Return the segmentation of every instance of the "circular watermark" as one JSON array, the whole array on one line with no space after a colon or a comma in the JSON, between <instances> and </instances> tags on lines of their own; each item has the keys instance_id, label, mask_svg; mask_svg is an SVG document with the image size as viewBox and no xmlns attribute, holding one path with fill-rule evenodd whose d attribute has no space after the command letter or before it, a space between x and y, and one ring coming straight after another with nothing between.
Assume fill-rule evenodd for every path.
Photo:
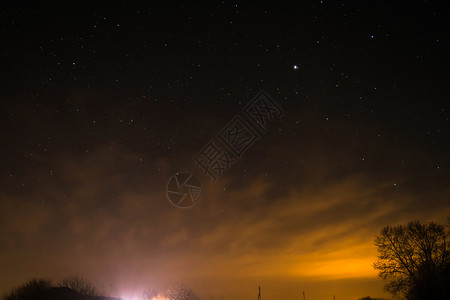
<instances>
[{"instance_id":1,"label":"circular watermark","mask_svg":"<svg viewBox=\"0 0 450 300\"><path fill-rule=\"evenodd\" d=\"M201 197L203 190L199 179L191 173L181 172L172 176L167 183L166 192L167 197L170 203L176 207L184 209L193 207L198 203Z\"/></svg>"}]
</instances>

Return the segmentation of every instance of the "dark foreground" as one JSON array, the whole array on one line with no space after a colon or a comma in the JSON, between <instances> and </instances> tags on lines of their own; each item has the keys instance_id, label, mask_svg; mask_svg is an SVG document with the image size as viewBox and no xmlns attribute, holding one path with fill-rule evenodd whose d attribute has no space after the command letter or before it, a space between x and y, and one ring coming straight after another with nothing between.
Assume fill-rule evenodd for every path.
<instances>
[{"instance_id":1,"label":"dark foreground","mask_svg":"<svg viewBox=\"0 0 450 300\"><path fill-rule=\"evenodd\" d=\"M99 296L86 296L82 295L75 291L69 288L65 287L54 287L47 290L36 296L35 300L124 300L120 298L115 298Z\"/></svg>"}]
</instances>

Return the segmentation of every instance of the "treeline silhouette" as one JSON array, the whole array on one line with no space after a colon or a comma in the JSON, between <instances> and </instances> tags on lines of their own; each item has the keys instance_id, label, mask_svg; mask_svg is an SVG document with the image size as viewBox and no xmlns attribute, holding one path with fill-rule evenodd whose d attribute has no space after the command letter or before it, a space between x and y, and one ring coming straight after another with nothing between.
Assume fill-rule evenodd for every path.
<instances>
[{"instance_id":1,"label":"treeline silhouette","mask_svg":"<svg viewBox=\"0 0 450 300\"><path fill-rule=\"evenodd\" d=\"M374 264L374 268L379 271L379 276L386 281L385 289L395 297L403 297L409 300L424 300L435 299L450 300L450 260L449 227L432 222L426 222L414 221L405 225L389 226L384 227L375 239L375 244L378 251L378 259Z\"/></svg>"},{"instance_id":2,"label":"treeline silhouette","mask_svg":"<svg viewBox=\"0 0 450 300\"><path fill-rule=\"evenodd\" d=\"M101 295L91 282L77 275L73 275L65 278L55 286L54 286L50 280L37 278L29 280L29 281L14 288L8 292L2 295L1 300L59 300L63 299L68 300L82 300L115 299L113 298L105 297Z\"/></svg>"},{"instance_id":3,"label":"treeline silhouette","mask_svg":"<svg viewBox=\"0 0 450 300\"><path fill-rule=\"evenodd\" d=\"M73 275L65 278L55 286L51 281L46 279L32 279L12 289L0 297L0 300L122 300L124 299L109 297L101 294L95 286L89 281L78 275ZM199 300L199 298L190 288L186 287L182 284L178 284L170 287L167 291L160 293L156 291L144 291L143 296L143 300L150 300L156 297L171 300Z\"/></svg>"}]
</instances>

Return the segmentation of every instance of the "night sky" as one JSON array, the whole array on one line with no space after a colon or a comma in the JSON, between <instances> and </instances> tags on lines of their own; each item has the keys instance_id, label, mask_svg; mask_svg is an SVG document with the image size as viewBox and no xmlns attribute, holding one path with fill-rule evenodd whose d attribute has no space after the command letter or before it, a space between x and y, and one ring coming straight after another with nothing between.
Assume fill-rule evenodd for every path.
<instances>
[{"instance_id":1,"label":"night sky","mask_svg":"<svg viewBox=\"0 0 450 300\"><path fill-rule=\"evenodd\" d=\"M372 265L377 256L373 240L383 226L418 220L445 223L449 212L450 179L449 20L448 12L435 1L348 1L309 1L290 3L251 4L237 1L217 1L200 4L172 4L149 1L104 1L95 3L16 1L4 3L0 13L1 46L0 124L0 293L35 276L57 280L76 272L90 280L107 295L138 299L144 289L161 290L180 282L192 288L202 299L256 299L260 285L263 299L299 299L304 290L308 299L357 299L364 296L388 297ZM285 113L268 121L264 132L254 128L259 137L214 183L196 164L194 158L236 116L242 116L243 109L262 89ZM190 209L180 209L170 203L166 191L169 179L179 171L195 175L203 188L200 200Z\"/></svg>"}]
</instances>

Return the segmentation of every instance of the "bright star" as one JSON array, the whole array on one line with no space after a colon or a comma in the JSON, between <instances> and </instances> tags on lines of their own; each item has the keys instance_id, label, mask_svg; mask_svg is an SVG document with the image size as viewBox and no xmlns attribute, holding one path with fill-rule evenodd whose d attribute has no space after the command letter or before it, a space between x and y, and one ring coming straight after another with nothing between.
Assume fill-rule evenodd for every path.
<instances>
[{"instance_id":1,"label":"bright star","mask_svg":"<svg viewBox=\"0 0 450 300\"><path fill-rule=\"evenodd\" d=\"M294 65L293 68L294 69L296 70L300 68L296 65Z\"/></svg>"}]
</instances>

